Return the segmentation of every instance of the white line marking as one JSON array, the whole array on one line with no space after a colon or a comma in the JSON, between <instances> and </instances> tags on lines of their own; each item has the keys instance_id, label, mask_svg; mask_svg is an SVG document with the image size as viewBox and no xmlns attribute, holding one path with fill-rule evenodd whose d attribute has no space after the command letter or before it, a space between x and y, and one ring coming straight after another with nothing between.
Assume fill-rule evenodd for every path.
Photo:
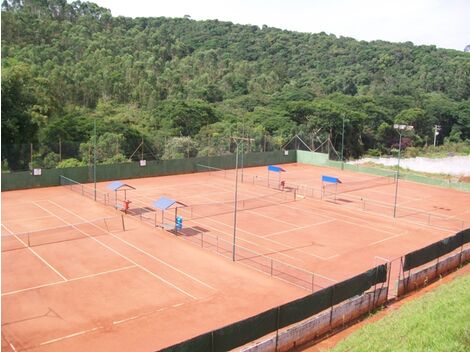
<instances>
[{"instance_id":1,"label":"white line marking","mask_svg":"<svg viewBox=\"0 0 470 352\"><path fill-rule=\"evenodd\" d=\"M49 344L60 341L66 339L74 337L81 335L101 329L101 327L97 327L90 329L81 331L76 333L71 334L61 337L54 339L53 339L40 343L39 346L41 346Z\"/></svg>"},{"instance_id":2,"label":"white line marking","mask_svg":"<svg viewBox=\"0 0 470 352\"><path fill-rule=\"evenodd\" d=\"M27 218L17 218L8 220L8 222L27 222L32 220L43 219L51 218L52 216L50 215L48 216L35 217ZM25 232L27 232L26 230Z\"/></svg>"},{"instance_id":3,"label":"white line marking","mask_svg":"<svg viewBox=\"0 0 470 352\"><path fill-rule=\"evenodd\" d=\"M172 265L153 255L142 249L123 239L109 232L111 236L115 238L129 246L134 249L144 254L158 262L164 265L185 276L195 281L204 286L213 290L217 290L215 288L205 283L191 275L179 269ZM58 204L52 201L50 202L66 211L69 211Z\"/></svg>"},{"instance_id":4,"label":"white line marking","mask_svg":"<svg viewBox=\"0 0 470 352\"><path fill-rule=\"evenodd\" d=\"M379 240L368 244L368 246L372 246L389 240L406 235L409 232L407 231L404 232L393 236L388 237L384 239Z\"/></svg>"},{"instance_id":5,"label":"white line marking","mask_svg":"<svg viewBox=\"0 0 470 352\"><path fill-rule=\"evenodd\" d=\"M113 321L113 325L121 324L122 323L132 320L134 320L140 317L141 316L138 315L134 316L127 318L121 320Z\"/></svg>"},{"instance_id":6,"label":"white line marking","mask_svg":"<svg viewBox=\"0 0 470 352\"><path fill-rule=\"evenodd\" d=\"M374 256L375 259L377 259L387 262L387 263L391 261L390 260L386 258L379 256Z\"/></svg>"},{"instance_id":7,"label":"white line marking","mask_svg":"<svg viewBox=\"0 0 470 352\"><path fill-rule=\"evenodd\" d=\"M256 211L256 208L252 209L254 210L248 209L245 211L248 213L250 213L257 216L262 217L278 222L283 223L292 227L293 229L290 230L294 230L300 228L298 225L285 221L275 218L271 216L260 213ZM279 204L274 204L277 205Z\"/></svg>"},{"instance_id":8,"label":"white line marking","mask_svg":"<svg viewBox=\"0 0 470 352\"><path fill-rule=\"evenodd\" d=\"M301 230L316 226L332 222L336 221L333 219L329 219L327 220L318 222L310 225L299 227L295 229L290 229L273 233L268 235L262 236L260 237L267 238L277 235L287 233L293 231Z\"/></svg>"},{"instance_id":9,"label":"white line marking","mask_svg":"<svg viewBox=\"0 0 470 352\"><path fill-rule=\"evenodd\" d=\"M8 342L10 347L11 347L14 352L16 352L16 348L14 346L11 342Z\"/></svg>"},{"instance_id":10,"label":"white line marking","mask_svg":"<svg viewBox=\"0 0 470 352\"><path fill-rule=\"evenodd\" d=\"M13 232L8 228L4 225L2 223L2 226L16 238L19 242L39 259L45 264L53 271L65 281L67 281L67 278L64 276L57 270L44 259L30 247L22 240L20 238L13 234Z\"/></svg>"},{"instance_id":11,"label":"white line marking","mask_svg":"<svg viewBox=\"0 0 470 352\"><path fill-rule=\"evenodd\" d=\"M136 267L135 265L130 265L132 266L128 266L111 270L83 276L70 279L66 281L59 281L51 283L36 286L7 292L1 294L2 297L14 294L23 292L37 289L56 285L61 284L68 282L76 281L88 278L99 276L116 272L125 270Z\"/></svg>"},{"instance_id":12,"label":"white line marking","mask_svg":"<svg viewBox=\"0 0 470 352\"><path fill-rule=\"evenodd\" d=\"M194 299L198 298L194 296L177 286L146 268L140 265L133 260L122 254L108 245L78 228L74 226L77 230L93 240L100 244L104 247L138 267L152 276L172 287L184 294ZM73 215L86 221L86 219L62 207L56 203L52 201L47 201L55 205L69 213ZM52 214L65 223L73 226L71 223L69 223L62 218L55 214L54 214L45 208L35 203L38 206ZM110 232L108 232L112 237L120 239ZM91 224L95 227L97 225Z\"/></svg>"}]
</instances>

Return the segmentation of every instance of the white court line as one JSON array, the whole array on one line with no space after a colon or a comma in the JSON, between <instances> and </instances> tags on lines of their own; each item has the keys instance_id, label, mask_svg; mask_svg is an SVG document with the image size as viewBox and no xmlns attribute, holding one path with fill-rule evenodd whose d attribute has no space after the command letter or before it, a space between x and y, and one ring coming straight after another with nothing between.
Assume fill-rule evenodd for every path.
<instances>
[{"instance_id":1,"label":"white court line","mask_svg":"<svg viewBox=\"0 0 470 352\"><path fill-rule=\"evenodd\" d=\"M405 231L405 232L392 236L388 237L384 239L379 240L368 244L368 246L372 246L389 240L406 235L407 233L408 235L408 231Z\"/></svg>"},{"instance_id":2,"label":"white court line","mask_svg":"<svg viewBox=\"0 0 470 352\"><path fill-rule=\"evenodd\" d=\"M68 279L64 276L50 264L37 253L22 240L14 234L13 233L12 231L3 224L2 225L3 227L21 243L26 248L32 253L40 260L45 264L53 271L59 276L61 277L63 281L68 281Z\"/></svg>"},{"instance_id":3,"label":"white court line","mask_svg":"<svg viewBox=\"0 0 470 352\"><path fill-rule=\"evenodd\" d=\"M14 352L16 352L16 349L12 343L8 341L8 343L11 348ZM6 337L5 338L6 340Z\"/></svg>"},{"instance_id":4,"label":"white court line","mask_svg":"<svg viewBox=\"0 0 470 352\"><path fill-rule=\"evenodd\" d=\"M16 218L12 220L8 220L8 222L17 222L22 221L20 222L25 222L33 220L42 219L47 219L53 217L49 215L49 216L32 217L30 218Z\"/></svg>"},{"instance_id":5,"label":"white court line","mask_svg":"<svg viewBox=\"0 0 470 352\"><path fill-rule=\"evenodd\" d=\"M63 336L64 337L61 337L53 339L40 343L39 346L47 345L52 343L60 341L66 339L74 337L85 334L91 332L95 331L102 328L103 327L96 327L91 329L85 330L83 330L79 332Z\"/></svg>"},{"instance_id":6,"label":"white court line","mask_svg":"<svg viewBox=\"0 0 470 352\"><path fill-rule=\"evenodd\" d=\"M389 263L390 261L389 259L379 256L374 256L375 259L378 259L386 262Z\"/></svg>"},{"instance_id":7,"label":"white court line","mask_svg":"<svg viewBox=\"0 0 470 352\"><path fill-rule=\"evenodd\" d=\"M270 239L266 237L260 236L250 231L238 229L238 231L248 234L257 238L265 239L265 240L276 244L288 250L297 251L304 254L308 256L314 257L323 260L327 260L332 257L324 257L317 255L298 249L293 248L282 242ZM230 236L230 234L222 230L220 230L214 227L200 222L196 220L189 220L192 222L198 224L202 226L206 226L212 228L213 230L226 236ZM273 252L272 248L267 248L263 246L258 243L253 242L246 239L240 238L239 240L253 245L259 248ZM276 251L275 253L299 262L305 263L305 261L296 257L291 256L282 252ZM230 227L230 225L220 221L216 220L212 217L207 217L206 220L218 223L225 227ZM273 203L273 206L283 206L287 203L278 204L280 203ZM328 218L329 217L332 221L337 220L329 216L325 215L324 217ZM252 191L248 191L248 193L255 193ZM291 209L298 210L298 209L290 207Z\"/></svg>"},{"instance_id":8,"label":"white court line","mask_svg":"<svg viewBox=\"0 0 470 352\"><path fill-rule=\"evenodd\" d=\"M335 219L326 219L328 220L321 221L313 224L300 227L299 227L295 229L290 229L277 232L268 235L262 236L260 237L264 238L268 238L272 236L273 236L290 232L294 230L300 230L305 229L319 225L320 225L336 221Z\"/></svg>"},{"instance_id":9,"label":"white court line","mask_svg":"<svg viewBox=\"0 0 470 352\"><path fill-rule=\"evenodd\" d=\"M255 215L269 219L278 222L283 223L292 227L294 228L290 230L301 228L297 225L289 222L278 219L271 216L259 213L253 210L247 209L246 212ZM276 202L274 205L278 205Z\"/></svg>"},{"instance_id":10,"label":"white court line","mask_svg":"<svg viewBox=\"0 0 470 352\"><path fill-rule=\"evenodd\" d=\"M90 238L100 244L104 247L133 264L157 279L174 288L184 294L194 299L198 299L189 293L168 281L151 271L140 265L136 262L129 258L125 256L116 250L94 237L81 230L74 226L75 228L86 236ZM68 222L58 216L59 215L54 214L45 208L35 203L39 207L48 212L52 214L62 221L67 224ZM77 215L72 213L67 210L67 211L75 216L85 220L87 220ZM108 233L114 237L117 237L109 232ZM51 201L47 201L55 204L57 204ZM73 225L69 223L69 225Z\"/></svg>"},{"instance_id":11,"label":"white court line","mask_svg":"<svg viewBox=\"0 0 470 352\"><path fill-rule=\"evenodd\" d=\"M213 290L217 290L215 288L209 285L189 274L179 269L157 257L136 246L129 242L115 235L110 232L108 232L112 237L117 239L132 248L142 253L160 263L185 276L195 281L204 286ZM81 217L77 215L63 207L53 201L49 201L56 206L71 214L81 218Z\"/></svg>"},{"instance_id":12,"label":"white court line","mask_svg":"<svg viewBox=\"0 0 470 352\"><path fill-rule=\"evenodd\" d=\"M113 321L113 325L117 325L120 324L133 320L139 319L156 313L169 309L168 307L161 307L163 308L158 308L158 309L147 312L133 316L119 320ZM184 304L185 303L179 303L181 304L174 305L171 307L180 306Z\"/></svg>"},{"instance_id":13,"label":"white court line","mask_svg":"<svg viewBox=\"0 0 470 352\"><path fill-rule=\"evenodd\" d=\"M98 276L125 270L136 267L135 265L132 265L128 266L119 268L88 275L78 277L70 279L66 281L59 281L51 283L39 285L38 286L30 287L13 291L6 292L1 294L2 297L10 295L28 291L46 287L62 284L69 282L81 280Z\"/></svg>"},{"instance_id":14,"label":"white court line","mask_svg":"<svg viewBox=\"0 0 470 352\"><path fill-rule=\"evenodd\" d=\"M353 224L357 226L360 226L372 229L375 231L381 232L389 234L396 234L393 232L381 229L377 229L368 225L362 224L355 222L350 222L342 218L344 217L352 219L356 219L355 217L344 214L340 214L340 217L338 217L338 213L332 208L336 206L332 204L328 204L317 199L307 199L312 205L315 209L310 210L293 207L288 204L290 203L281 203L276 205L284 207L298 211L302 211L308 214L312 211L316 211L318 215L347 223ZM319 209L317 203L318 201L321 205L325 204L330 209ZM346 208L341 208L350 211L352 210L355 211L354 209ZM382 215L375 213L367 212L367 214L371 214ZM251 191L246 192L257 194L255 192Z\"/></svg>"}]
</instances>

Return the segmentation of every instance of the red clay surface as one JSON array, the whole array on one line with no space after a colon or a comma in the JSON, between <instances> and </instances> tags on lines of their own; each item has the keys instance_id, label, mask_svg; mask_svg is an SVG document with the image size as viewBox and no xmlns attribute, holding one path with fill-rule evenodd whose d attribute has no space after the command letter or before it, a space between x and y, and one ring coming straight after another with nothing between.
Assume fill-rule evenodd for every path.
<instances>
[{"instance_id":1,"label":"red clay surface","mask_svg":"<svg viewBox=\"0 0 470 352\"><path fill-rule=\"evenodd\" d=\"M62 187L2 192L2 336L2 350L60 351L113 350L153 351L253 315L359 273L387 260L391 260L453 234L470 223L470 194L400 181L397 217L392 218L395 184L382 185L338 194L336 198L320 199L321 175L338 176L345 185L353 181L372 179L369 175L299 164L286 164L283 176L288 183L302 183L316 189L315 198L290 198L278 204L279 191L249 183L251 175L267 176L266 167L244 169L244 183L239 182L238 197L242 201L237 215L236 262L232 262L233 218L232 205L193 207L192 219L190 208L178 211L183 217L183 229L178 236L151 225L155 220L139 221L140 216L125 215L126 232L120 226L120 212ZM141 211L161 196L171 197L188 205L232 201L234 193L233 171L223 177L205 173L129 180L125 181L137 189L127 193L133 211ZM111 216L105 226L83 222ZM174 211L168 210L164 222L169 223ZM108 182L97 185L105 193ZM60 230L36 231L60 226ZM252 199L267 195L264 201ZM157 222L161 223L161 213L157 213ZM143 211L144 218L153 213ZM29 240L31 247L22 248Z\"/></svg>"}]
</instances>

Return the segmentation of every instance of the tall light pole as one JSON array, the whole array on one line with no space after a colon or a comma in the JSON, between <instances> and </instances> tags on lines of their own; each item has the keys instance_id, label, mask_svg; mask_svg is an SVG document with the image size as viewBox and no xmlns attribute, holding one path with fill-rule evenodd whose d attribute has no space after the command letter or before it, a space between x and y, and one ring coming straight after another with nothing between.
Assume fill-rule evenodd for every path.
<instances>
[{"instance_id":1,"label":"tall light pole","mask_svg":"<svg viewBox=\"0 0 470 352\"><path fill-rule=\"evenodd\" d=\"M232 257L233 261L235 261L236 253L236 233L237 211L238 189L238 163L239 145L243 146L244 141L249 140L253 140L253 139L242 137L231 137L232 139L236 144L237 145L236 150L236 165L235 163L236 169L235 191L234 200L234 209L233 232L233 240Z\"/></svg>"},{"instance_id":2,"label":"tall light pole","mask_svg":"<svg viewBox=\"0 0 470 352\"><path fill-rule=\"evenodd\" d=\"M97 143L96 123L96 117L94 120L94 164L93 171L94 189L94 201L96 201L97 190L96 189L96 169L97 153L96 149Z\"/></svg>"},{"instance_id":3,"label":"tall light pole","mask_svg":"<svg viewBox=\"0 0 470 352\"><path fill-rule=\"evenodd\" d=\"M397 197L398 193L399 169L401 153L401 148L402 132L400 131L409 131L413 130L413 126L397 124L394 124L394 129L398 132L399 136L399 142L398 159L397 163L396 182L395 193L394 202L394 206L393 217L396 217Z\"/></svg>"},{"instance_id":4,"label":"tall light pole","mask_svg":"<svg viewBox=\"0 0 470 352\"><path fill-rule=\"evenodd\" d=\"M344 170L344 141L345 123L345 119L343 114L342 117L342 136L341 153L341 170Z\"/></svg>"}]
</instances>

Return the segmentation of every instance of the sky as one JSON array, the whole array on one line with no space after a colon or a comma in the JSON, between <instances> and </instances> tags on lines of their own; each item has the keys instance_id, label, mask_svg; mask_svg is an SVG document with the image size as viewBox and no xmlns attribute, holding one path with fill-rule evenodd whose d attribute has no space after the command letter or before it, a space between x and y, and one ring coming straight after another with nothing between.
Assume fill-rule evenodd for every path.
<instances>
[{"instance_id":1,"label":"sky","mask_svg":"<svg viewBox=\"0 0 470 352\"><path fill-rule=\"evenodd\" d=\"M216 19L241 24L262 25L295 31L314 33L323 32L367 41L380 40L395 42L403 42L410 41L417 45L435 45L440 48L463 50L470 42L470 0L283 0L240 0L236 1L208 0L88 0L111 10L113 16L140 17L181 17L188 15L195 20Z\"/></svg>"}]
</instances>

